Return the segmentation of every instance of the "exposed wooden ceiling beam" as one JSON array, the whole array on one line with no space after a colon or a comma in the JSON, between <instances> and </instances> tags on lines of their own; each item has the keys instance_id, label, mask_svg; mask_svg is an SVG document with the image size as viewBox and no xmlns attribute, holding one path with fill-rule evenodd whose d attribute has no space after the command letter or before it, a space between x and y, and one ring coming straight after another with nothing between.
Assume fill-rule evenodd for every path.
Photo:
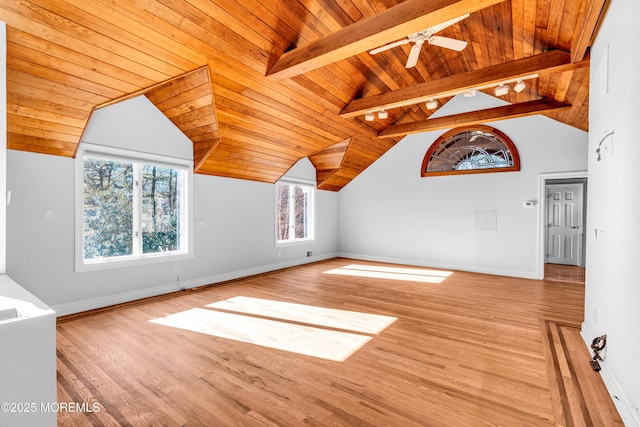
<instances>
[{"instance_id":1,"label":"exposed wooden ceiling beam","mask_svg":"<svg viewBox=\"0 0 640 427\"><path fill-rule=\"evenodd\" d=\"M583 60L588 50L592 43L597 28L607 3L607 0L590 0L585 2L583 11L580 18L579 25L576 30L571 50L571 58L572 62L577 62Z\"/></svg>"},{"instance_id":2,"label":"exposed wooden ceiling beam","mask_svg":"<svg viewBox=\"0 0 640 427\"><path fill-rule=\"evenodd\" d=\"M433 1L415 0L407 0L374 16L354 23L330 35L312 42L306 45L284 53L267 73L267 76L273 79L286 79L322 67L394 41L402 39L408 35L472 12L500 3L505 0L437 0Z\"/></svg>"},{"instance_id":3,"label":"exposed wooden ceiling beam","mask_svg":"<svg viewBox=\"0 0 640 427\"><path fill-rule=\"evenodd\" d=\"M431 119L425 121L392 125L380 133L379 138L390 138L428 131L439 130L468 125L473 125L495 121L523 117L572 107L569 104L548 98L545 98L537 100L469 112L448 116Z\"/></svg>"},{"instance_id":4,"label":"exposed wooden ceiling beam","mask_svg":"<svg viewBox=\"0 0 640 427\"><path fill-rule=\"evenodd\" d=\"M430 99L464 92L465 90L488 85L496 85L502 82L538 73L560 72L574 69L584 66L588 66L588 61L571 64L570 53L556 50L518 60L439 79L423 83L402 89L388 92L378 95L357 99L353 101L344 108L340 115L345 118L363 115L368 111L376 111L382 109L390 109L424 102Z\"/></svg>"}]
</instances>

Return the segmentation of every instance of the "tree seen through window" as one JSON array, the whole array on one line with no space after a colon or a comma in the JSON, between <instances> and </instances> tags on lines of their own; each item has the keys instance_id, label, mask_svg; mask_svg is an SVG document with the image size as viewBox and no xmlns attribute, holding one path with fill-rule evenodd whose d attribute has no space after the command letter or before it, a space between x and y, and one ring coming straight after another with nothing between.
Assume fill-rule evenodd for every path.
<instances>
[{"instance_id":1,"label":"tree seen through window","mask_svg":"<svg viewBox=\"0 0 640 427\"><path fill-rule=\"evenodd\" d=\"M294 241L299 240L313 239L313 212L312 207L313 187L308 185L279 182L276 186L277 236L278 242Z\"/></svg>"},{"instance_id":2,"label":"tree seen through window","mask_svg":"<svg viewBox=\"0 0 640 427\"><path fill-rule=\"evenodd\" d=\"M84 260L90 260L173 251L180 249L180 220L181 174L179 170L168 167L86 157L84 161Z\"/></svg>"}]
</instances>

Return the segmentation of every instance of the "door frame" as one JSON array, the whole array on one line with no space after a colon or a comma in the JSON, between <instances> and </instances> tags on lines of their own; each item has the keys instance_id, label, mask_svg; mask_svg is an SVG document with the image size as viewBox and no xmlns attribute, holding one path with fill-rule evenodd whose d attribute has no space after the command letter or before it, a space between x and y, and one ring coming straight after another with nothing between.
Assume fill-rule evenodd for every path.
<instances>
[{"instance_id":1,"label":"door frame","mask_svg":"<svg viewBox=\"0 0 640 427\"><path fill-rule=\"evenodd\" d=\"M558 180L588 178L588 171L576 171L573 172L543 173L539 175L538 190L538 200L539 200L537 212L538 217L537 232L538 237L537 270L537 278L541 280L544 279L544 266L546 258L546 220L547 212L546 189L547 181ZM585 213L587 209L587 199L583 192L583 207ZM583 247L582 259L585 260L585 252L586 248ZM583 224L583 233L587 233L586 224Z\"/></svg>"}]
</instances>

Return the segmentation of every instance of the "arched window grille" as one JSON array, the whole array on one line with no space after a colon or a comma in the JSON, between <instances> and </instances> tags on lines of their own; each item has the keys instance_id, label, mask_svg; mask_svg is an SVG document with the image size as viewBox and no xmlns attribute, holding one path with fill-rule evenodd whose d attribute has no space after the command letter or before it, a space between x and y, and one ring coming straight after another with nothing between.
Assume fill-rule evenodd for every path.
<instances>
[{"instance_id":1,"label":"arched window grille","mask_svg":"<svg viewBox=\"0 0 640 427\"><path fill-rule=\"evenodd\" d=\"M431 146L425 155L422 166L422 176L431 176L461 174L520 171L520 160L516 147L510 138L502 132L492 127L481 125L472 126L453 129L440 136Z\"/></svg>"}]
</instances>

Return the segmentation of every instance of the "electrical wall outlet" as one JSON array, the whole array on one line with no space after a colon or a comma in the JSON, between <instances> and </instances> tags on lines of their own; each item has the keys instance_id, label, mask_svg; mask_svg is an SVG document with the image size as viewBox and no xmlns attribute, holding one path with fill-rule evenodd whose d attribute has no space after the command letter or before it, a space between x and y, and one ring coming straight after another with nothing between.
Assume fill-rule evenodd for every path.
<instances>
[{"instance_id":1,"label":"electrical wall outlet","mask_svg":"<svg viewBox=\"0 0 640 427\"><path fill-rule=\"evenodd\" d=\"M173 274L176 275L180 274L180 266L174 266L172 270Z\"/></svg>"}]
</instances>

